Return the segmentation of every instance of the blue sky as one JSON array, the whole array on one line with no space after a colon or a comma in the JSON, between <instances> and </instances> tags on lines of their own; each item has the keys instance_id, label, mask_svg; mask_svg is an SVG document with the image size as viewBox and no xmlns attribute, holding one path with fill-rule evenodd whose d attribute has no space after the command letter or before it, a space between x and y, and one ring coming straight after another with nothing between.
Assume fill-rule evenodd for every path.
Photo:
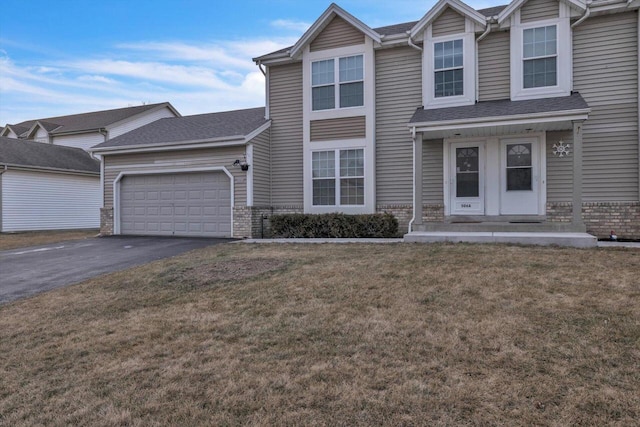
<instances>
[{"instance_id":1,"label":"blue sky","mask_svg":"<svg viewBox=\"0 0 640 427\"><path fill-rule=\"evenodd\" d=\"M102 0L2 0L3 23L0 27L0 126L25 120L151 103L169 101L184 115L219 111L264 105L264 78L250 58L293 44L310 24L329 6L330 1L306 0L223 1L217 0ZM417 20L434 4L435 0L344 0L336 3L372 27ZM476 9L507 3L499 0L479 0L467 2Z\"/></svg>"}]
</instances>

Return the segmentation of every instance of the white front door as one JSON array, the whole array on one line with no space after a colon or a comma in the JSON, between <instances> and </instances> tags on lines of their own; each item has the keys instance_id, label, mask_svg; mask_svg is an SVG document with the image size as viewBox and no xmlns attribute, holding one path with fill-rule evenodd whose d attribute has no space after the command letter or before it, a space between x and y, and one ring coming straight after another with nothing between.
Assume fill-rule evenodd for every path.
<instances>
[{"instance_id":1,"label":"white front door","mask_svg":"<svg viewBox=\"0 0 640 427\"><path fill-rule=\"evenodd\" d=\"M456 215L484 215L484 143L474 142L470 143L453 143L450 147L450 155L451 185L449 193L451 197L451 214Z\"/></svg>"},{"instance_id":2,"label":"white front door","mask_svg":"<svg viewBox=\"0 0 640 427\"><path fill-rule=\"evenodd\" d=\"M507 215L535 215L539 214L540 196L540 147L538 138L520 138L516 139L502 139L500 146L501 153L500 190L500 214Z\"/></svg>"}]
</instances>

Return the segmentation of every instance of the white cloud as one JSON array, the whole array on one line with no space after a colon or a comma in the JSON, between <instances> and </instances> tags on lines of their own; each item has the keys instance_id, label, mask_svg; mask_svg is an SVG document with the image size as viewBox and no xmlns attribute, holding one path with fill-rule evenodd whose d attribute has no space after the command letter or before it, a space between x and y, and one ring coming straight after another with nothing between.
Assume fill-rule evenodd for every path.
<instances>
[{"instance_id":1,"label":"white cloud","mask_svg":"<svg viewBox=\"0 0 640 427\"><path fill-rule=\"evenodd\" d=\"M310 26L311 24L303 21L299 21L283 19L279 19L270 22L270 25L276 28L278 28L295 31L300 33L304 33Z\"/></svg>"}]
</instances>

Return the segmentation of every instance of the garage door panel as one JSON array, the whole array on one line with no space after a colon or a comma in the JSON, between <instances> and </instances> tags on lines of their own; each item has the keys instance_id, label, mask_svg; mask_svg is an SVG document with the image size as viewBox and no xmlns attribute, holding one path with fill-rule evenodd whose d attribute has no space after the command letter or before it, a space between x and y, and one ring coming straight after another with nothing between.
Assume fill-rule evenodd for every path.
<instances>
[{"instance_id":1,"label":"garage door panel","mask_svg":"<svg viewBox=\"0 0 640 427\"><path fill-rule=\"evenodd\" d=\"M120 217L121 233L126 234L188 235L197 236L229 237L231 233L231 201L230 180L223 172L204 172L202 173L186 173L159 175L141 175L125 176L120 184L121 219Z\"/></svg>"}]
</instances>

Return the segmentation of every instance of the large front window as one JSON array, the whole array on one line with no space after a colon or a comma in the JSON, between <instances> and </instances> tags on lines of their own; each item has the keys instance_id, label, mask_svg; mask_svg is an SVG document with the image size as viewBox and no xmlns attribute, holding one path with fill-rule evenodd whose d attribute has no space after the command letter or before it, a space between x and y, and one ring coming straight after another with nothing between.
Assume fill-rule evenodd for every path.
<instances>
[{"instance_id":1,"label":"large front window","mask_svg":"<svg viewBox=\"0 0 640 427\"><path fill-rule=\"evenodd\" d=\"M459 96L464 94L463 60L463 39L459 39L450 41L434 43L434 98L454 96Z\"/></svg>"},{"instance_id":2,"label":"large front window","mask_svg":"<svg viewBox=\"0 0 640 427\"><path fill-rule=\"evenodd\" d=\"M336 98L338 101L338 108L356 107L364 105L364 78L363 55L356 55L341 58L324 60L312 62L311 66L312 76L312 110L316 111L336 108Z\"/></svg>"},{"instance_id":3,"label":"large front window","mask_svg":"<svg viewBox=\"0 0 640 427\"><path fill-rule=\"evenodd\" d=\"M523 30L523 88L531 88L553 86L557 86L557 29L555 25L533 28Z\"/></svg>"},{"instance_id":4,"label":"large front window","mask_svg":"<svg viewBox=\"0 0 640 427\"><path fill-rule=\"evenodd\" d=\"M353 206L364 205L364 149L343 149L341 150L313 151L312 156L313 206Z\"/></svg>"}]
</instances>

